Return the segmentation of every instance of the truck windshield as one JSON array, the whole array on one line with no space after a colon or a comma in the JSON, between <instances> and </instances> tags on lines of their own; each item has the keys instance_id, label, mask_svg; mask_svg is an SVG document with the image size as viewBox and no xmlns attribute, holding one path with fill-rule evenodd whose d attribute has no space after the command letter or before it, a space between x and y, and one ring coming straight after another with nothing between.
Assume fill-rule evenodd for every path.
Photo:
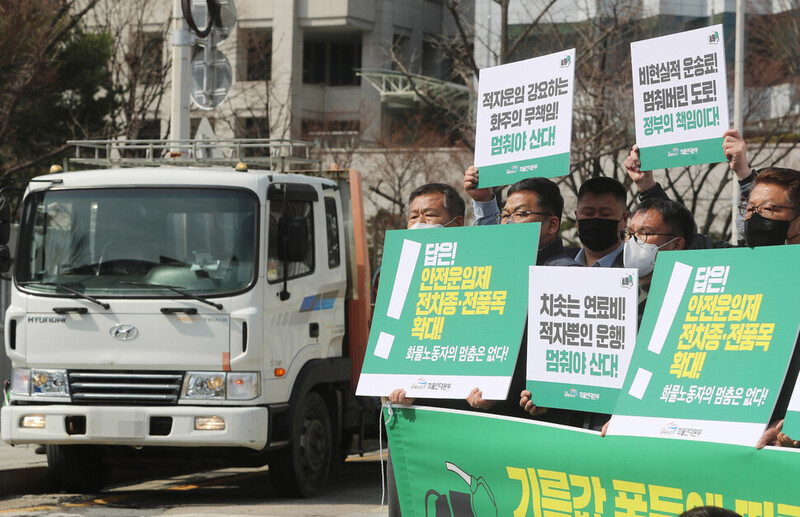
<instances>
[{"instance_id":1,"label":"truck windshield","mask_svg":"<svg viewBox=\"0 0 800 517\"><path fill-rule=\"evenodd\" d=\"M65 285L82 293L101 296L174 297L176 288L198 295L219 295L243 290L254 282L257 244L258 201L254 194L241 190L210 188L118 188L114 189L47 190L29 195L24 206L16 264L16 281L27 289L51 293L64 293L53 284Z\"/></svg>"}]
</instances>

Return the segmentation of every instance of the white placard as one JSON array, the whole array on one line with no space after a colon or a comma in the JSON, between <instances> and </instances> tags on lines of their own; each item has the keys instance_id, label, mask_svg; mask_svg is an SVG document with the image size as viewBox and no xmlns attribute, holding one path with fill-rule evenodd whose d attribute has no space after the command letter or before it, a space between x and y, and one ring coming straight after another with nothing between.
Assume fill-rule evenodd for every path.
<instances>
[{"instance_id":1,"label":"white placard","mask_svg":"<svg viewBox=\"0 0 800 517\"><path fill-rule=\"evenodd\" d=\"M526 177L540 176L549 177L567 174L569 170L574 86L575 48L561 52L480 70L475 153L475 164L480 168L480 187L510 184Z\"/></svg>"},{"instance_id":2,"label":"white placard","mask_svg":"<svg viewBox=\"0 0 800 517\"><path fill-rule=\"evenodd\" d=\"M614 268L583 268L531 266L530 271L527 375L528 382L534 385L537 403L547 407L560 407L611 412L628 369L636 342L638 298L638 273L636 269Z\"/></svg>"},{"instance_id":3,"label":"white placard","mask_svg":"<svg viewBox=\"0 0 800 517\"><path fill-rule=\"evenodd\" d=\"M642 170L692 164L710 163L725 160L721 145L722 135L729 125L726 67L722 24L680 33L631 43L631 56L635 117L636 139L642 154Z\"/></svg>"}]
</instances>

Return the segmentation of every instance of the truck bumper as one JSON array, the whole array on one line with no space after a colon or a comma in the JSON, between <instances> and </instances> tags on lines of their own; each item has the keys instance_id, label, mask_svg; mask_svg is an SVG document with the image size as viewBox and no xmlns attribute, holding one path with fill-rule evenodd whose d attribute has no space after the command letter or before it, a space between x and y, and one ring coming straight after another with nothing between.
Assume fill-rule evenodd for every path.
<instances>
[{"instance_id":1,"label":"truck bumper","mask_svg":"<svg viewBox=\"0 0 800 517\"><path fill-rule=\"evenodd\" d=\"M145 446L184 446L243 447L259 450L266 446L268 431L268 409L263 407L220 407L180 406L158 407L118 407L61 405L40 405L20 406L4 406L0 413L0 431L4 442L11 444L95 444ZM224 430L200 430L195 427L196 418L215 417L224 421ZM23 427L23 418L33 415L44 415L43 427Z\"/></svg>"}]
</instances>

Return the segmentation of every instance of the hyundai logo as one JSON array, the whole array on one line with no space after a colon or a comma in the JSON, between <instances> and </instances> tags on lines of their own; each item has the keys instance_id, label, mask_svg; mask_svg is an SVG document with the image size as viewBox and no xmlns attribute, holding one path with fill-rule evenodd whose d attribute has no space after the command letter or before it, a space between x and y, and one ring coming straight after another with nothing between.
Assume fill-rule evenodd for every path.
<instances>
[{"instance_id":1,"label":"hyundai logo","mask_svg":"<svg viewBox=\"0 0 800 517\"><path fill-rule=\"evenodd\" d=\"M114 338L118 340L125 341L129 341L135 339L138 335L138 331L135 326L124 324L118 324L110 329L110 335Z\"/></svg>"}]
</instances>

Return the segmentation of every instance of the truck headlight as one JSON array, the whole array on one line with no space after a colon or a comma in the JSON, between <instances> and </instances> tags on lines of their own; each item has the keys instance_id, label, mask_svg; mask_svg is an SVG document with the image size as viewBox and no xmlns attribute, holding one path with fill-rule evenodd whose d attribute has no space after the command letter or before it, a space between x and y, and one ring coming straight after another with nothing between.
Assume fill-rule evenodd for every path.
<instances>
[{"instance_id":1,"label":"truck headlight","mask_svg":"<svg viewBox=\"0 0 800 517\"><path fill-rule=\"evenodd\" d=\"M190 399L217 400L250 400L257 397L260 391L259 376L258 372L186 372L184 380L181 398Z\"/></svg>"},{"instance_id":2,"label":"truck headlight","mask_svg":"<svg viewBox=\"0 0 800 517\"><path fill-rule=\"evenodd\" d=\"M13 370L12 377L12 381L10 389L11 395L30 396L30 379L31 373L30 369L24 369L18 368Z\"/></svg>"},{"instance_id":3,"label":"truck headlight","mask_svg":"<svg viewBox=\"0 0 800 517\"><path fill-rule=\"evenodd\" d=\"M202 399L225 399L225 374L221 372L187 372L184 380L184 384L182 396L185 398Z\"/></svg>"},{"instance_id":4,"label":"truck headlight","mask_svg":"<svg viewBox=\"0 0 800 517\"><path fill-rule=\"evenodd\" d=\"M227 378L228 400L250 400L259 396L259 389L258 374L254 372L229 372Z\"/></svg>"},{"instance_id":5,"label":"truck headlight","mask_svg":"<svg viewBox=\"0 0 800 517\"><path fill-rule=\"evenodd\" d=\"M69 393L66 370L44 369L31 369L30 380L31 378L31 394L35 396L60 397L69 397Z\"/></svg>"}]
</instances>

